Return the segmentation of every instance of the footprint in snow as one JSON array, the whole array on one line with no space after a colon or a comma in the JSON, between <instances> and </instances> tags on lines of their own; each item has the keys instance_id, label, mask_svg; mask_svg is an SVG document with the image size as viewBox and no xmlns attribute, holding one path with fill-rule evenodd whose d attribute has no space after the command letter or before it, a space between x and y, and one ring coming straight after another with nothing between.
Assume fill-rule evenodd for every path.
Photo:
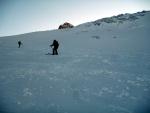
<instances>
[{"instance_id":1,"label":"footprint in snow","mask_svg":"<svg viewBox=\"0 0 150 113\"><path fill-rule=\"evenodd\" d=\"M32 94L30 90L28 89L30 88L26 88L23 90L24 96L32 96Z\"/></svg>"}]
</instances>

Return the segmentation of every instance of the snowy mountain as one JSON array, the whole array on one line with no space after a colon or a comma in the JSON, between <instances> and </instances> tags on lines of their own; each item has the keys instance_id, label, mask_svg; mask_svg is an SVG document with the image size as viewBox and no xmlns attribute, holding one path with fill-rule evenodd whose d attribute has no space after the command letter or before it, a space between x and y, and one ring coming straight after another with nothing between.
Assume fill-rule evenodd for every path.
<instances>
[{"instance_id":1,"label":"snowy mountain","mask_svg":"<svg viewBox=\"0 0 150 113\"><path fill-rule=\"evenodd\" d=\"M0 37L0 109L0 113L149 113L150 111L150 55L150 11L144 11L133 14L124 14L107 18L105 18L91 22L85 23L70 29L54 30L50 31L36 32L14 36ZM53 50L49 47L55 38L60 44L58 51L58 55L47 55L45 54ZM24 44L19 49L17 44L19 40Z\"/></svg>"}]
</instances>

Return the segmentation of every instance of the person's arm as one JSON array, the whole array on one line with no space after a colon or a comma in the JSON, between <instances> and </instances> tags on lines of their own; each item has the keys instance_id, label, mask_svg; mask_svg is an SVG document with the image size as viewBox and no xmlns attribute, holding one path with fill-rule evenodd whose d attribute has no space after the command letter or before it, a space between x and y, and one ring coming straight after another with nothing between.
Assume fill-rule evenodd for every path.
<instances>
[{"instance_id":1,"label":"person's arm","mask_svg":"<svg viewBox=\"0 0 150 113\"><path fill-rule=\"evenodd\" d=\"M52 45L50 45L50 47L54 46L54 40Z\"/></svg>"},{"instance_id":2,"label":"person's arm","mask_svg":"<svg viewBox=\"0 0 150 113\"><path fill-rule=\"evenodd\" d=\"M54 42L51 46L50 44L50 47L54 46Z\"/></svg>"}]
</instances>

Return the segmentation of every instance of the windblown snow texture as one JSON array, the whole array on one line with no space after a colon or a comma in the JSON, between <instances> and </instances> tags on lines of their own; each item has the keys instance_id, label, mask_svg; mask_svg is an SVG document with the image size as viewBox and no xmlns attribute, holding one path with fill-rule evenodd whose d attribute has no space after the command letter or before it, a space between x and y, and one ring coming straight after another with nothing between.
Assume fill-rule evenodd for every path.
<instances>
[{"instance_id":1,"label":"windblown snow texture","mask_svg":"<svg viewBox=\"0 0 150 113\"><path fill-rule=\"evenodd\" d=\"M70 29L57 30L31 33L16 36L2 37L0 39L0 113L150 113L150 45L150 12L143 11L135 14L127 14L115 16L114 17L101 19L96 21L83 24ZM59 56L45 55L47 53L52 53L52 49L48 46L52 44L54 38L59 42L60 46L58 50ZM23 44L19 49L17 43L20 39Z\"/></svg>"}]
</instances>

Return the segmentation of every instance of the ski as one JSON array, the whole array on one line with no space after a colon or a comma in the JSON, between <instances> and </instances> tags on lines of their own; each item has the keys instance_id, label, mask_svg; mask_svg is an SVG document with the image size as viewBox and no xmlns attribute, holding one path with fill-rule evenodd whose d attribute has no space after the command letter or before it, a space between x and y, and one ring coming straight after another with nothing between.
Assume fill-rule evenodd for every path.
<instances>
[{"instance_id":1,"label":"ski","mask_svg":"<svg viewBox=\"0 0 150 113\"><path fill-rule=\"evenodd\" d=\"M53 55L51 53L47 53L46 55Z\"/></svg>"}]
</instances>

